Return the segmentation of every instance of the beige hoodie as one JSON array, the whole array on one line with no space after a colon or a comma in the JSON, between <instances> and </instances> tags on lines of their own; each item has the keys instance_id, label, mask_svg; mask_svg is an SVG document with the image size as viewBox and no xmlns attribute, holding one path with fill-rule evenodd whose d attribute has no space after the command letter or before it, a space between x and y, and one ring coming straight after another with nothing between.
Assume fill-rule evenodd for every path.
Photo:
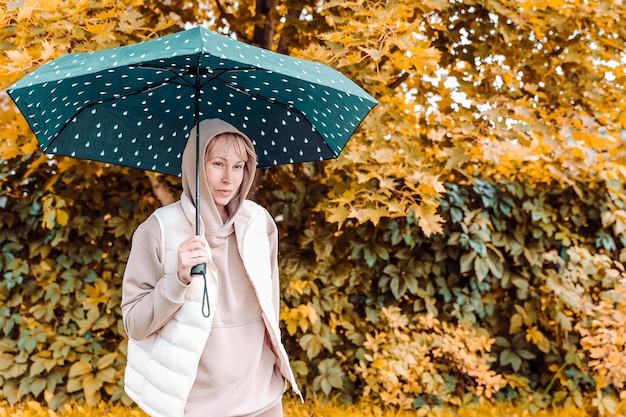
<instances>
[{"instance_id":1,"label":"beige hoodie","mask_svg":"<svg viewBox=\"0 0 626 417\"><path fill-rule=\"evenodd\" d=\"M182 174L183 193L181 199L184 207L194 207L196 186L200 187L200 204L201 228L209 244L218 279L217 303L210 306L214 317L210 334L198 366L197 375L185 407L185 417L202 416L255 416L279 404L285 388L284 379L276 365L276 356L268 343L259 301L245 270L238 246L234 223L247 220L240 218L240 209L251 187L256 167L256 161L248 157L239 196L228 204L230 218L224 224L211 197L206 181L204 159L201 158L199 176L201 184L196 185L195 162L195 129L193 129L183 155ZM137 229L124 278L122 309L127 332L132 339L141 340L158 331L174 316L184 301L187 288L173 275L163 275L162 262L159 258L161 237L156 219L152 216ZM271 217L265 210L268 236L270 240L272 273L272 301L278 314L279 295L277 257L277 229ZM229 124L216 118L200 122L200 150L203 157L211 139L220 133L232 132L242 134ZM195 210L186 209L185 214L189 223L195 224Z\"/></svg>"}]
</instances>

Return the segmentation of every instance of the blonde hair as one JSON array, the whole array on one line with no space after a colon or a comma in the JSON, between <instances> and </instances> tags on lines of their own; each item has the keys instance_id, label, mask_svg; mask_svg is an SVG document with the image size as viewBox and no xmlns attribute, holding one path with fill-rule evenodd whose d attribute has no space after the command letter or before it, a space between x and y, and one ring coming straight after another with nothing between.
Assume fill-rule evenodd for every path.
<instances>
[{"instance_id":1,"label":"blonde hair","mask_svg":"<svg viewBox=\"0 0 626 417\"><path fill-rule=\"evenodd\" d=\"M251 157L255 162L257 157L254 149L250 142L237 133L228 132L224 133L221 133L215 136L209 143L206 150L205 159L206 160L213 149L222 148L226 152L233 148L238 157L243 161L248 161Z\"/></svg>"}]
</instances>

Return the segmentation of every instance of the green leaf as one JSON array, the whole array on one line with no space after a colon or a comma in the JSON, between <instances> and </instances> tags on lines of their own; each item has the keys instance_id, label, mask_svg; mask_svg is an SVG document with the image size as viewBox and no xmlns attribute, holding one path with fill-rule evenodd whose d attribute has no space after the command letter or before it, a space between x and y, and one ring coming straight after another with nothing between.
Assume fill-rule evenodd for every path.
<instances>
[{"instance_id":1,"label":"green leaf","mask_svg":"<svg viewBox=\"0 0 626 417\"><path fill-rule=\"evenodd\" d=\"M522 361L520 357L514 352L508 349L504 349L500 354L499 361L502 366L510 365L514 371L518 371L521 367Z\"/></svg>"},{"instance_id":2,"label":"green leaf","mask_svg":"<svg viewBox=\"0 0 626 417\"><path fill-rule=\"evenodd\" d=\"M395 298L396 299L400 299L406 292L406 287L404 284L404 282L400 277L396 276L391 279L390 284L390 288Z\"/></svg>"},{"instance_id":3,"label":"green leaf","mask_svg":"<svg viewBox=\"0 0 626 417\"><path fill-rule=\"evenodd\" d=\"M44 390L45 389L47 384L47 380L44 378L39 377L35 377L30 381L29 386L30 393L36 397L40 395Z\"/></svg>"}]
</instances>

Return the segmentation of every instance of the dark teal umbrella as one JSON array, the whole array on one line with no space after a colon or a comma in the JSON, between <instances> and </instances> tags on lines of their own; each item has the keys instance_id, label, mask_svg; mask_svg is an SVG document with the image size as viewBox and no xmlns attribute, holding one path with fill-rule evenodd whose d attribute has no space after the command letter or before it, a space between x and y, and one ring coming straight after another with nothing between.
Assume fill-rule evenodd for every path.
<instances>
[{"instance_id":1,"label":"dark teal umbrella","mask_svg":"<svg viewBox=\"0 0 626 417\"><path fill-rule=\"evenodd\" d=\"M191 128L200 120L211 118L223 119L247 134L253 141L259 157L258 166L265 168L280 164L336 158L368 112L378 103L373 98L352 81L328 66L279 54L243 43L200 27L196 27L175 34L128 46L93 52L67 55L43 65L9 87L7 91L27 120L45 153L63 155L177 175L181 175L181 156Z\"/></svg>"}]
</instances>

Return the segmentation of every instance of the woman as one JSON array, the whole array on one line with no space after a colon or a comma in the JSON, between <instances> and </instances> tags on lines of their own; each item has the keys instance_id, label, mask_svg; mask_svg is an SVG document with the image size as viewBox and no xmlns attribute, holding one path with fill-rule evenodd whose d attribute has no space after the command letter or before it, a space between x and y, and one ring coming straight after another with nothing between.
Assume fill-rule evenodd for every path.
<instances>
[{"instance_id":1,"label":"woman","mask_svg":"<svg viewBox=\"0 0 626 417\"><path fill-rule=\"evenodd\" d=\"M277 227L266 209L246 199L252 184L256 167L256 156L250 139L229 124L218 118L200 122L200 151L205 163L199 164L200 183L196 185L196 134L193 128L182 158L182 195L180 201L156 210L135 232L123 282L122 311L125 328L129 336L128 358L125 376L125 389L129 396L151 416L174 417L283 416L282 397L285 390L285 380L289 380L295 392L300 396L280 335L278 320L280 302L277 257L278 246ZM200 236L195 235L195 205L196 186L200 196ZM205 275L191 275L191 267L204 263L208 267Z\"/></svg>"}]
</instances>

